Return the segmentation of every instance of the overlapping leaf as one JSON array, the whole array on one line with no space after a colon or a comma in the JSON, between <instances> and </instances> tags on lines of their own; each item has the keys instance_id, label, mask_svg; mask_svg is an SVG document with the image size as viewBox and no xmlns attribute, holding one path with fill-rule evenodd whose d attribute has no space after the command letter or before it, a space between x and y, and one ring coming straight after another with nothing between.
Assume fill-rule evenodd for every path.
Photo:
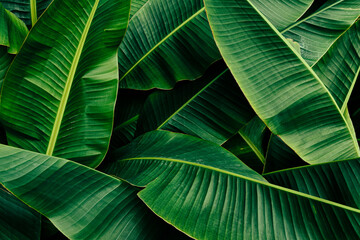
<instances>
[{"instance_id":1,"label":"overlapping leaf","mask_svg":"<svg viewBox=\"0 0 360 240\"><path fill-rule=\"evenodd\" d=\"M351 131L335 102L321 81L299 55L293 50L289 44L269 22L247 1L226 1L208 0L204 2L207 9L209 21L219 48L226 62L245 95L259 116L274 134L279 135L301 158L310 163L318 163L359 156L358 144L353 140Z\"/></svg>"},{"instance_id":2,"label":"overlapping leaf","mask_svg":"<svg viewBox=\"0 0 360 240\"><path fill-rule=\"evenodd\" d=\"M332 95L342 112L345 112L346 107L360 70L360 21L358 21L350 27L332 46L328 51L316 64L313 68L316 73Z\"/></svg>"},{"instance_id":3,"label":"overlapping leaf","mask_svg":"<svg viewBox=\"0 0 360 240\"><path fill-rule=\"evenodd\" d=\"M163 131L158 131L145 134L115 153L117 162L109 167L108 171L121 177L136 185L146 187L139 194L140 198L157 214L184 232L197 239L261 239L265 236L270 239L288 239L296 236L300 239L352 239L360 237L360 210L333 202L268 183L260 176L243 164L233 155L220 147L194 137Z\"/></svg>"},{"instance_id":4,"label":"overlapping leaf","mask_svg":"<svg viewBox=\"0 0 360 240\"><path fill-rule=\"evenodd\" d=\"M107 0L82 0L78 1L64 0L55 0L33 28L29 34L22 49L11 66L4 82L1 99L1 115L6 127L9 144L22 148L74 160L90 166L97 166L102 159L108 147L112 126L113 113L118 84L116 51L126 29L129 12L129 1Z\"/></svg>"},{"instance_id":5,"label":"overlapping leaf","mask_svg":"<svg viewBox=\"0 0 360 240\"><path fill-rule=\"evenodd\" d=\"M266 179L275 184L298 191L320 197L325 199L343 204L355 208L360 209L360 196L359 187L360 181L359 177L360 167L360 159L354 159L352 160L343 160L335 162L323 164L300 167L271 173L264 175Z\"/></svg>"},{"instance_id":6,"label":"overlapping leaf","mask_svg":"<svg viewBox=\"0 0 360 240\"><path fill-rule=\"evenodd\" d=\"M312 65L327 52L329 48L338 37L352 25L359 16L360 14L360 2L357 0L329 0L319 9L311 15L305 18L284 30L284 36L291 39L300 44L301 50L301 54L306 61L311 65Z\"/></svg>"},{"instance_id":7,"label":"overlapping leaf","mask_svg":"<svg viewBox=\"0 0 360 240\"><path fill-rule=\"evenodd\" d=\"M30 0L0 0L4 7L15 14L15 15L23 21L27 26L31 26L31 15ZM37 17L38 16L40 16L49 5L52 1L53 0L36 0Z\"/></svg>"},{"instance_id":8,"label":"overlapping leaf","mask_svg":"<svg viewBox=\"0 0 360 240\"><path fill-rule=\"evenodd\" d=\"M27 28L24 23L13 14L4 8L0 2L0 85L4 78L10 64L14 57L13 54L17 54L28 32Z\"/></svg>"},{"instance_id":9,"label":"overlapping leaf","mask_svg":"<svg viewBox=\"0 0 360 240\"><path fill-rule=\"evenodd\" d=\"M254 113L231 75L229 70L224 70L224 66L217 65L212 67L212 73L207 74L200 79L193 82L189 82L178 87L171 91L157 92L151 94L145 103L143 110L138 121L137 131L137 135L153 130L166 130L184 133L202 138L220 145L233 135L254 116Z\"/></svg>"},{"instance_id":10,"label":"overlapping leaf","mask_svg":"<svg viewBox=\"0 0 360 240\"><path fill-rule=\"evenodd\" d=\"M181 80L194 79L200 77L209 65L213 62L221 58L213 39L207 20L202 0L171 0L167 1L159 0L150 0L132 17L124 40L120 46L119 55L120 86L124 88L141 89L149 89L154 88L167 89L171 89L177 81Z\"/></svg>"},{"instance_id":11,"label":"overlapping leaf","mask_svg":"<svg viewBox=\"0 0 360 240\"><path fill-rule=\"evenodd\" d=\"M117 179L74 162L7 146L0 145L0 182L20 199L50 219L53 224L65 235L71 239L159 239L162 234L160 230L166 228L146 207L136 196L137 190L129 185Z\"/></svg>"}]
</instances>

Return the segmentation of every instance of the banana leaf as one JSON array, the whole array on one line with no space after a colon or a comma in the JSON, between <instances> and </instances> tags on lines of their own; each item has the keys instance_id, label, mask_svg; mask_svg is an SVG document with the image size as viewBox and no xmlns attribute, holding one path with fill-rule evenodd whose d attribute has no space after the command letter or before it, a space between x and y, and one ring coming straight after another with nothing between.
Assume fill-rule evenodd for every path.
<instances>
[{"instance_id":1,"label":"banana leaf","mask_svg":"<svg viewBox=\"0 0 360 240\"><path fill-rule=\"evenodd\" d=\"M71 161L8 146L0 145L0 183L17 197L49 219L64 235L71 239L160 239L163 235L162 229L166 233L167 226L147 209L137 196L137 189L118 179Z\"/></svg>"},{"instance_id":2,"label":"banana leaf","mask_svg":"<svg viewBox=\"0 0 360 240\"><path fill-rule=\"evenodd\" d=\"M360 15L360 2L357 0L329 0L314 13L288 27L282 31L283 35L287 38L289 38L300 44L302 57L304 58L309 65L314 65L327 51L332 44L336 41L339 36L351 26Z\"/></svg>"},{"instance_id":3,"label":"banana leaf","mask_svg":"<svg viewBox=\"0 0 360 240\"><path fill-rule=\"evenodd\" d=\"M209 68L211 71L205 74L202 78L192 82L187 82L176 87L170 91L158 91L151 94L146 101L142 111L138 120L136 135L137 136L149 131L162 129L176 132L180 132L199 137L206 140L211 141L219 145L223 144L227 140L232 136L255 115L253 111L237 85L229 70L221 62Z\"/></svg>"},{"instance_id":4,"label":"banana leaf","mask_svg":"<svg viewBox=\"0 0 360 240\"><path fill-rule=\"evenodd\" d=\"M1 2L5 8L12 12L19 18L30 28L31 24L32 26L31 13L30 0L0 0L0 4ZM43 13L53 0L36 0L36 6L37 14L35 15L39 16Z\"/></svg>"},{"instance_id":5,"label":"banana leaf","mask_svg":"<svg viewBox=\"0 0 360 240\"><path fill-rule=\"evenodd\" d=\"M10 68L3 85L0 109L1 117L7 132L8 141L10 145L33 151L70 159L93 167L98 165L102 160L108 148L113 124L114 107L118 83L116 53L126 28L129 14L130 1L106 0L82 0L78 1L66 0L55 0L31 30L22 48Z\"/></svg>"},{"instance_id":6,"label":"banana leaf","mask_svg":"<svg viewBox=\"0 0 360 240\"><path fill-rule=\"evenodd\" d=\"M351 130L331 95L318 77L310 67L292 47L288 42L254 6L246 0L221 2L216 0L206 0L205 4L210 24L216 41L224 59L248 100L258 115L274 134L278 135L288 145L305 161L312 164L348 158L353 158L359 156L359 148L357 142L353 139Z\"/></svg>"},{"instance_id":7,"label":"banana leaf","mask_svg":"<svg viewBox=\"0 0 360 240\"><path fill-rule=\"evenodd\" d=\"M132 17L125 37L119 49L119 65L120 87L145 90L154 88L165 89L171 89L177 81L198 78L203 74L210 64L221 58L213 39L207 20L202 0L171 0L167 1L159 0L151 0Z\"/></svg>"},{"instance_id":8,"label":"banana leaf","mask_svg":"<svg viewBox=\"0 0 360 240\"><path fill-rule=\"evenodd\" d=\"M197 239L263 239L265 235L267 239L289 239L295 236L299 239L355 239L360 237L360 210L355 208L268 183L263 177L250 169L229 152L214 144L191 136L163 131L158 131L145 134L114 153L114 157L118 161L108 166L108 172L116 175L137 186L146 187L137 194L155 213L185 233Z\"/></svg>"}]
</instances>

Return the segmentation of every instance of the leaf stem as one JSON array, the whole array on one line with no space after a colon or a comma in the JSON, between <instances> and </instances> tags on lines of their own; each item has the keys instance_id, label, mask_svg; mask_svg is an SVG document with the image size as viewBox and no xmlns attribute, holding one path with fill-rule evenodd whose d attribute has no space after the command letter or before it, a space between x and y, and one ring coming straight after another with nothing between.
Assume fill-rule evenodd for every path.
<instances>
[{"instance_id":1,"label":"leaf stem","mask_svg":"<svg viewBox=\"0 0 360 240\"><path fill-rule=\"evenodd\" d=\"M36 4L36 0L30 0L31 17L32 25L33 27L36 22L37 20L37 11Z\"/></svg>"}]
</instances>

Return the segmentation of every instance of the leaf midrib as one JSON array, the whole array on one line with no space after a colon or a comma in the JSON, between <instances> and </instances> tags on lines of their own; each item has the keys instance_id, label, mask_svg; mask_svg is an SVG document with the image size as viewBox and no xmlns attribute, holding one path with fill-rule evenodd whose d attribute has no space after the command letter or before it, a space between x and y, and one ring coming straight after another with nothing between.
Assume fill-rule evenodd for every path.
<instances>
[{"instance_id":1,"label":"leaf midrib","mask_svg":"<svg viewBox=\"0 0 360 240\"><path fill-rule=\"evenodd\" d=\"M306 198L313 200L345 209L353 212L360 213L360 209L358 209L341 204L314 196L283 187L273 184L270 183L266 181L262 181L258 180L238 174L217 168L197 163L185 161L180 159L176 159L159 157L135 157L133 158L125 158L118 161L122 161L143 160L158 160L162 161L175 162L194 166L225 174L252 182L282 191L283 191Z\"/></svg>"},{"instance_id":2,"label":"leaf midrib","mask_svg":"<svg viewBox=\"0 0 360 240\"><path fill-rule=\"evenodd\" d=\"M100 0L96 0L93 6L81 37L70 68L69 73L59 105L58 109L51 134L46 154L51 156L53 153L60 129L65 110L70 93L70 92L80 58L92 21L94 18L97 7Z\"/></svg>"},{"instance_id":3,"label":"leaf midrib","mask_svg":"<svg viewBox=\"0 0 360 240\"><path fill-rule=\"evenodd\" d=\"M177 27L166 36L151 49L142 57L118 80L120 81L124 79L130 72L146 58L156 49L163 43L168 39L175 33L185 25L200 14L205 10L205 7L203 7L195 13L185 21Z\"/></svg>"}]
</instances>

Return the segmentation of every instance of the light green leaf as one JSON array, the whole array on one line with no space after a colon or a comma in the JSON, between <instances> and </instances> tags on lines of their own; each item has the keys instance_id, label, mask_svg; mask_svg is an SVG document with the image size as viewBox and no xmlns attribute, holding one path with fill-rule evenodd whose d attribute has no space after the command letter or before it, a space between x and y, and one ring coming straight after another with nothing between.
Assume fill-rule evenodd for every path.
<instances>
[{"instance_id":1,"label":"light green leaf","mask_svg":"<svg viewBox=\"0 0 360 240\"><path fill-rule=\"evenodd\" d=\"M263 180L261 176L249 169L233 155L218 146L191 136L162 131L158 131L145 134L116 152L114 157L118 161L109 167L109 172L127 180L136 185L145 187L138 195L155 213L184 232L197 239L263 239L265 235L267 239L290 239L295 236L299 239L352 239L360 237L360 210L299 192L271 184Z\"/></svg>"},{"instance_id":2,"label":"light green leaf","mask_svg":"<svg viewBox=\"0 0 360 240\"><path fill-rule=\"evenodd\" d=\"M40 214L33 210L7 191L0 185L0 239L22 239L33 240L40 239L40 233L41 221Z\"/></svg>"},{"instance_id":3,"label":"light green leaf","mask_svg":"<svg viewBox=\"0 0 360 240\"><path fill-rule=\"evenodd\" d=\"M9 69L2 91L0 109L7 133L9 144L17 147L73 160L93 167L99 165L107 150L112 129L113 114L118 84L116 51L126 29L129 12L129 1L109 0L82 0L78 1L66 0L55 0L39 20L28 35L23 47Z\"/></svg>"},{"instance_id":4,"label":"light green leaf","mask_svg":"<svg viewBox=\"0 0 360 240\"><path fill-rule=\"evenodd\" d=\"M283 30L283 34L286 38L290 38L299 43L301 48L301 54L308 64L313 65L325 54L334 41L353 24L360 14L360 1L356 0L329 0L319 9L311 15L299 21Z\"/></svg>"},{"instance_id":5,"label":"light green leaf","mask_svg":"<svg viewBox=\"0 0 360 240\"><path fill-rule=\"evenodd\" d=\"M345 120L331 95L320 80L312 70L281 35L252 4L245 0L236 1L232 0L226 1L206 0L205 4L210 24L221 53L243 92L258 115L274 134L278 135L288 145L303 159L310 163L318 163L359 156L358 144L353 140L351 132Z\"/></svg>"},{"instance_id":6,"label":"light green leaf","mask_svg":"<svg viewBox=\"0 0 360 240\"><path fill-rule=\"evenodd\" d=\"M155 92L148 97L138 121L136 136L152 130L167 130L175 132L180 132L195 136L215 143L220 145L232 136L255 115L233 78L229 70L222 66L211 66L212 72L206 74L200 79L193 82L188 82L181 85L170 91Z\"/></svg>"},{"instance_id":7,"label":"light green leaf","mask_svg":"<svg viewBox=\"0 0 360 240\"><path fill-rule=\"evenodd\" d=\"M162 233L158 230L166 228L145 206L136 195L137 189L117 179L107 175L71 161L2 145L0 145L0 183L27 204L45 216L66 236L71 239L159 239Z\"/></svg>"}]
</instances>

